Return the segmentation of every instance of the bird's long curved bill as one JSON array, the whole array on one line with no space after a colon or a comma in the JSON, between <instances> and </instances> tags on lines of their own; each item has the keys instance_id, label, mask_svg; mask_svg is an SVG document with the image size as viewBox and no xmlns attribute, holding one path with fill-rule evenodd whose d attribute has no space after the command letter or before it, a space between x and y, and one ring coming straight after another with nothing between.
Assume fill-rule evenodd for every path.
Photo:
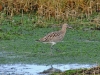
<instances>
[{"instance_id":1,"label":"bird's long curved bill","mask_svg":"<svg viewBox=\"0 0 100 75\"><path fill-rule=\"evenodd\" d=\"M70 29L72 29L72 27L70 26L67 27Z\"/></svg>"}]
</instances>

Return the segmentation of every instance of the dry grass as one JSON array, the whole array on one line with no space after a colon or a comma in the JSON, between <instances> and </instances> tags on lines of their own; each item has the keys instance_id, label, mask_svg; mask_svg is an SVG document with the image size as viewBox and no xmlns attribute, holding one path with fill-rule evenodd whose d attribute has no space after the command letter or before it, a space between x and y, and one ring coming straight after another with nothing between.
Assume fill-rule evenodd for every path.
<instances>
[{"instance_id":1,"label":"dry grass","mask_svg":"<svg viewBox=\"0 0 100 75\"><path fill-rule=\"evenodd\" d=\"M1 0L0 3L1 4L3 5L1 5L0 6L0 10L2 10L2 6L4 7L4 12L5 10L8 15L18 14L22 12L22 11L27 12L35 12L40 16L44 16L48 18L49 20L52 16L53 17L57 19L68 19L69 16L73 17L72 18L74 17L81 16L81 14L85 14L86 17L90 17L88 16L90 15L94 12L100 12L100 0Z\"/></svg>"},{"instance_id":2,"label":"dry grass","mask_svg":"<svg viewBox=\"0 0 100 75\"><path fill-rule=\"evenodd\" d=\"M45 23L44 22L52 19L53 18L54 20L59 22L60 21L66 22L67 21L71 21L71 23L73 19L75 22L77 18L80 19L80 23L84 23L81 21L83 21L83 17L84 18L91 20L90 17L90 16L94 14L95 12L100 13L100 0L0 0L0 11L4 12L3 13L4 14L5 14L10 17L10 20L14 15L18 14L22 14L22 18L23 18L23 14L26 13L28 13L30 15L31 13L35 13L33 14L36 15L36 19L38 20L37 23L41 24L39 23L44 23L41 25L43 26L43 24L45 25ZM91 19L94 21L90 22L92 21L89 22L96 25L96 27L100 26L100 23L98 22L95 23L94 19ZM3 18L2 15L2 12L0 17Z\"/></svg>"}]
</instances>

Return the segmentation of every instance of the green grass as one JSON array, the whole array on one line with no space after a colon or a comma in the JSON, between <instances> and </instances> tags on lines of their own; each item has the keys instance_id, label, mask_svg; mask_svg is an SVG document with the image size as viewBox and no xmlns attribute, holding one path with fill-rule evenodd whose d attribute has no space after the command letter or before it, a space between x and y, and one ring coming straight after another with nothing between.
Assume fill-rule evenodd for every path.
<instances>
[{"instance_id":1,"label":"green grass","mask_svg":"<svg viewBox=\"0 0 100 75\"><path fill-rule=\"evenodd\" d=\"M93 30L90 32L91 31L75 30L68 29L65 37L63 41L64 42L60 42L55 45L54 46L53 54L51 57L50 52L50 46L49 44L45 44L38 42L34 41L44 36L47 32L48 31L53 31L53 29L51 28L37 28L39 29L35 29L32 31L32 35L23 35L23 38L20 38L16 37L15 39L7 40L0 40L0 63L29 63L46 64L54 64L61 63L59 64L74 63L93 63L100 62L100 45L100 35L99 31ZM58 51L55 50L58 49Z\"/></svg>"},{"instance_id":2,"label":"green grass","mask_svg":"<svg viewBox=\"0 0 100 75\"><path fill-rule=\"evenodd\" d=\"M71 22L69 22L69 24L73 24L73 29L68 29L65 37L63 40L63 42L60 42L55 45L54 46L53 54L51 57L50 52L50 45L48 44L44 44L40 42L38 42L34 41L44 36L48 33L52 31L58 30L61 28L56 28L45 26L46 25L55 24L55 20L54 22L53 20L45 22L43 27L45 28L40 27L44 24L38 23L37 24L37 20L38 19L34 18L34 22L33 23L32 17L34 17L35 16L28 17L30 16L24 15L23 19L21 16L17 15L12 18L12 20L6 19L3 21L2 21L0 29L0 64L13 63L11 64L18 63L28 63L45 64L58 64L77 63L90 63L90 64L98 62L96 63L99 63L100 61L100 34L98 30L91 30L89 29L85 31L81 29L89 27L92 27L88 25L86 26L83 25L82 28L79 23L81 21L79 20L73 21L73 23ZM78 26L75 27L74 24L75 24L77 23L79 24ZM85 24L87 21L84 20L83 23ZM38 27L39 24L39 29ZM58 23L57 21L56 23Z\"/></svg>"}]
</instances>

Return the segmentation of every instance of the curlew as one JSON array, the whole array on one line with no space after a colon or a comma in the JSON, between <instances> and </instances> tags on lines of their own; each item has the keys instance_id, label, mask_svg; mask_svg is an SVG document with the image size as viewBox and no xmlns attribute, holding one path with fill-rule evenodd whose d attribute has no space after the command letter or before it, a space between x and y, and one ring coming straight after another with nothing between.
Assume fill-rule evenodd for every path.
<instances>
[{"instance_id":1,"label":"curlew","mask_svg":"<svg viewBox=\"0 0 100 75\"><path fill-rule=\"evenodd\" d=\"M73 28L71 27L67 24L63 24L62 27L62 29L58 31L52 32L48 34L42 38L37 41L45 43L50 43L51 45L51 49L50 47L51 51L51 55L52 53L52 46L56 44L56 43L61 41L64 37L66 33L66 28Z\"/></svg>"}]
</instances>

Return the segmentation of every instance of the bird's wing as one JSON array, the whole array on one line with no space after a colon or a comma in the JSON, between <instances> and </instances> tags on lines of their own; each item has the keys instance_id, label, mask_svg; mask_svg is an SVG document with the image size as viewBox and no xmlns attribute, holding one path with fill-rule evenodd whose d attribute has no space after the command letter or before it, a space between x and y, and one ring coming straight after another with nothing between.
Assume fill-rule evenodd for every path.
<instances>
[{"instance_id":1,"label":"bird's wing","mask_svg":"<svg viewBox=\"0 0 100 75\"><path fill-rule=\"evenodd\" d=\"M56 37L60 36L61 33L58 31L54 31L56 32L52 32L48 34L44 37L39 40L42 42L49 41Z\"/></svg>"}]
</instances>

